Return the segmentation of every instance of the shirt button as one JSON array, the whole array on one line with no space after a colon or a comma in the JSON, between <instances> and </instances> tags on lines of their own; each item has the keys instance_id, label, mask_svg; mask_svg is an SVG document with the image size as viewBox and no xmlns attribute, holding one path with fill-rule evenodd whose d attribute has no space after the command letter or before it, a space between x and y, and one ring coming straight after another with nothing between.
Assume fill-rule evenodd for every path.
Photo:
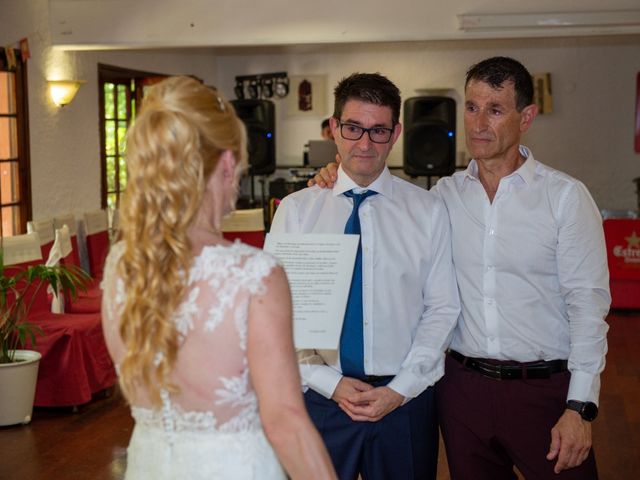
<instances>
[{"instance_id":1,"label":"shirt button","mask_svg":"<svg viewBox=\"0 0 640 480\"><path fill-rule=\"evenodd\" d=\"M490 229L489 234L493 236L495 234L495 230L494 229Z\"/></svg>"},{"instance_id":2,"label":"shirt button","mask_svg":"<svg viewBox=\"0 0 640 480\"><path fill-rule=\"evenodd\" d=\"M493 299L488 299L487 298L486 303L489 305L493 305Z\"/></svg>"}]
</instances>

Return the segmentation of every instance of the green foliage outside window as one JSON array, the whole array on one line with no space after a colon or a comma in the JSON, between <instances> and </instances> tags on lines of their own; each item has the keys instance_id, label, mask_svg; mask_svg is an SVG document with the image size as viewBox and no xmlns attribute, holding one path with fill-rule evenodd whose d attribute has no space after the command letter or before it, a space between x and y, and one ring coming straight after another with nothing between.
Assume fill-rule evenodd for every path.
<instances>
[{"instance_id":1,"label":"green foliage outside window","mask_svg":"<svg viewBox=\"0 0 640 480\"><path fill-rule=\"evenodd\" d=\"M135 114L135 82L128 84L104 83L105 144L107 203L108 208L113 209L118 207L120 195L124 192L126 185L126 165L125 161L126 143L126 131Z\"/></svg>"}]
</instances>

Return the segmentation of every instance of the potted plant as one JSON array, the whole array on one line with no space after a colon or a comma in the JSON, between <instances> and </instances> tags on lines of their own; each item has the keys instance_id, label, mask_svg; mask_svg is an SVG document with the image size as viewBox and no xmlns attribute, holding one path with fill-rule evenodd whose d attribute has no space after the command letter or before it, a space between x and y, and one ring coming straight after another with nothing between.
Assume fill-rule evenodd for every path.
<instances>
[{"instance_id":1,"label":"potted plant","mask_svg":"<svg viewBox=\"0 0 640 480\"><path fill-rule=\"evenodd\" d=\"M33 406L40 355L37 351L22 350L29 339L34 346L38 335L44 332L36 325L28 321L29 313L39 290L47 285L51 286L55 295L60 289L69 291L75 297L78 288L84 288L89 277L83 270L73 266L57 266L35 265L24 268L5 268L2 250L0 248L0 426L21 423L25 424L30 422Z\"/></svg>"}]
</instances>

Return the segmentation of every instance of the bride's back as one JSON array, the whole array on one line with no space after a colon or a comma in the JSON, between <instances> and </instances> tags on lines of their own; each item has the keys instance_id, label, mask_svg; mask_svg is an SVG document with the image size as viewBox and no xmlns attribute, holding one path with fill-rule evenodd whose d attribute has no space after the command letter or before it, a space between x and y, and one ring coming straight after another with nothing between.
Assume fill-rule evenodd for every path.
<instances>
[{"instance_id":1,"label":"bride's back","mask_svg":"<svg viewBox=\"0 0 640 480\"><path fill-rule=\"evenodd\" d=\"M250 381L246 354L247 336L247 312L251 294L263 294L262 280L275 265L275 260L267 254L247 246L237 243L232 245L205 247L193 262L184 299L172 317L179 339L178 353L171 377L172 383L179 389L177 393L163 396L165 410L170 404L172 415L183 417L176 423L181 424L192 419L194 429L198 426L226 431L240 431L259 427L256 398ZM105 269L103 322L107 344L117 366L123 361L125 349L119 333L120 315L126 297L121 280L117 278L116 264L122 255L123 245L118 243L111 252ZM152 404L145 388L140 386L130 400L136 415L151 415Z\"/></svg>"}]
</instances>

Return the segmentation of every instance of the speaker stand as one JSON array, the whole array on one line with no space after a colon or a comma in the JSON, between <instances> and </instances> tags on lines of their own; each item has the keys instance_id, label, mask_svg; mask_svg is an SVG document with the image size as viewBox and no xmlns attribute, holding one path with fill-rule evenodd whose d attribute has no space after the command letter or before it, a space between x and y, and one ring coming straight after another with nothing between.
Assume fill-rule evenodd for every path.
<instances>
[{"instance_id":1,"label":"speaker stand","mask_svg":"<svg viewBox=\"0 0 640 480\"><path fill-rule=\"evenodd\" d=\"M255 179L254 175L250 175L250 189L249 206L250 208L254 208L256 203L255 196L255 185L254 181Z\"/></svg>"},{"instance_id":2,"label":"speaker stand","mask_svg":"<svg viewBox=\"0 0 640 480\"><path fill-rule=\"evenodd\" d=\"M258 208L258 207L263 209L263 218L265 226L268 229L270 223L269 218L265 192L266 175L259 176L258 180L261 186L260 202L256 202L255 189L255 176L251 174L251 194L250 198L249 203L250 208Z\"/></svg>"},{"instance_id":3,"label":"speaker stand","mask_svg":"<svg viewBox=\"0 0 640 480\"><path fill-rule=\"evenodd\" d=\"M430 190L432 185L432 178L431 176L427 176L427 190Z\"/></svg>"},{"instance_id":4,"label":"speaker stand","mask_svg":"<svg viewBox=\"0 0 640 480\"><path fill-rule=\"evenodd\" d=\"M268 206L265 194L266 175L262 175L259 179L261 186L261 206L263 210L263 218L266 230L270 228L269 214L268 210Z\"/></svg>"}]
</instances>

